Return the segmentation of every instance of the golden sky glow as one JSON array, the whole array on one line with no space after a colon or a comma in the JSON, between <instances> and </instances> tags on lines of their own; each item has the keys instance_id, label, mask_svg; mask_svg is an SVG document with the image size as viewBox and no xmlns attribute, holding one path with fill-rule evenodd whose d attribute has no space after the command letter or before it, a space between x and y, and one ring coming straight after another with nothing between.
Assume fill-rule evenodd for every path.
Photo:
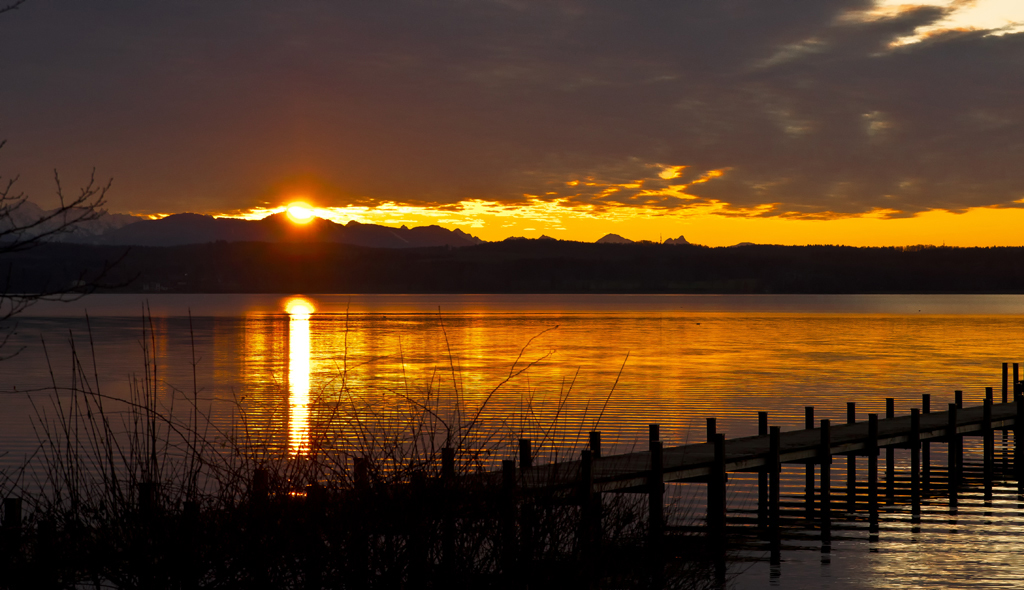
<instances>
[{"instance_id":1,"label":"golden sky glow","mask_svg":"<svg viewBox=\"0 0 1024 590\"><path fill-rule=\"evenodd\" d=\"M899 0L878 0L878 8L872 12L881 16L904 10L909 7L925 5L946 8L955 7L954 11L944 20L936 24L918 28L913 35L902 38L898 43L903 44L915 42L941 31L960 29L994 29L996 35L1024 31L1024 2L1017 0L921 0L910 2Z\"/></svg>"},{"instance_id":2,"label":"golden sky glow","mask_svg":"<svg viewBox=\"0 0 1024 590\"><path fill-rule=\"evenodd\" d=\"M614 233L635 241L644 240L657 241L682 236L692 243L710 246L727 246L742 242L791 245L824 244L859 246L902 246L922 244L968 247L981 246L1024 246L1024 236L1018 230L1024 223L1024 209L998 208L974 208L960 214L939 210L925 212L913 217L889 218L883 213L825 219L807 219L758 216L759 211L748 211L746 215L725 211L723 206L698 207L681 212L662 213L630 207L595 212L591 209L566 207L557 202L532 201L517 207L479 201L468 201L446 209L424 208L385 203L377 207L320 207L312 209L315 216L343 224L353 220L360 223L399 226L439 225L451 229L457 228L487 241L496 241L512 236L535 238L544 235L558 239L592 242L609 233ZM221 217L261 219L271 214L286 211L285 206L268 209L260 208Z\"/></svg>"},{"instance_id":3,"label":"golden sky glow","mask_svg":"<svg viewBox=\"0 0 1024 590\"><path fill-rule=\"evenodd\" d=\"M110 212L158 217L185 212L254 219L285 212L294 224L322 218L392 226L435 224L492 241L517 236L593 241L611 232L636 241L675 238L716 246L747 242L789 244L910 245L919 243L970 246L1018 245L1024 178L1020 171L1020 130L1024 120L1024 0L818 0L812 10L798 3L752 3L739 12L727 2L552 6L539 0L510 3L416 2L397 0L383 21L372 3L318 3L315 8L288 8L286 20L237 0L199 7L143 3L116 12L84 4L26 3L25 10L5 14L0 67L11 82L0 89L6 112L2 174L19 178L18 190L34 198L52 193L52 170L97 170L118 179L107 203ZM123 57L109 60L108 37L123 40ZM76 87L77 101L54 100ZM135 56L152 57L142 69ZM268 78L286 81L268 88Z\"/></svg>"}]
</instances>

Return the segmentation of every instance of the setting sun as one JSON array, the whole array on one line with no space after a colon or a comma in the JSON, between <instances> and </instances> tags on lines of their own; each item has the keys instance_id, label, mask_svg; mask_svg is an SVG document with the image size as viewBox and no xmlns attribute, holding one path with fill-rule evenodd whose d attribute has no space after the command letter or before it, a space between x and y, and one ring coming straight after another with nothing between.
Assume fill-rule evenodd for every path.
<instances>
[{"instance_id":1,"label":"setting sun","mask_svg":"<svg viewBox=\"0 0 1024 590\"><path fill-rule=\"evenodd\" d=\"M284 303L284 308L286 313L294 318L301 319L309 319L310 314L314 313L316 309L315 305L310 300L300 297L293 297L288 299Z\"/></svg>"},{"instance_id":2,"label":"setting sun","mask_svg":"<svg viewBox=\"0 0 1024 590\"><path fill-rule=\"evenodd\" d=\"M292 222L300 224L308 223L313 220L315 216L314 211L311 207L304 203L297 202L289 204L286 211L289 218Z\"/></svg>"}]
</instances>

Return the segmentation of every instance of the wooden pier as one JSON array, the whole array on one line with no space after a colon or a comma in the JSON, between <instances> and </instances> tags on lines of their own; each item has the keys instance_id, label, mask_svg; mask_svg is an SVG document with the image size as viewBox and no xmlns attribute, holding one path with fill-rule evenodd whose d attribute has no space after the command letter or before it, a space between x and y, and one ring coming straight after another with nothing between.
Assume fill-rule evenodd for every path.
<instances>
[{"instance_id":1,"label":"wooden pier","mask_svg":"<svg viewBox=\"0 0 1024 590\"><path fill-rule=\"evenodd\" d=\"M716 433L712 441L665 448L657 437L650 437L650 450L603 457L595 448L589 448L590 459L528 467L516 481L525 490L577 489L583 462L590 461L590 484L593 493L620 492L644 492L651 483L653 473L664 483L687 482L713 482L729 472L757 472L778 470L783 463L816 464L829 463L832 456L869 456L881 449L920 449L921 443L944 442L956 447L963 436L984 436L994 431L1014 430L1020 410L1018 402L993 404L990 399L982 406L962 408L951 403L946 411L921 413L915 408L910 415L881 419L870 413L869 420L832 426L830 419L821 420L818 426L801 430L775 433L731 439Z\"/></svg>"},{"instance_id":2,"label":"wooden pier","mask_svg":"<svg viewBox=\"0 0 1024 590\"><path fill-rule=\"evenodd\" d=\"M896 416L894 398L886 399L886 417L868 413L867 420L857 421L855 403L847 403L846 423L836 425L827 419L814 422L814 407L805 408L805 429L784 432L770 426L767 412L758 413L758 435L731 439L718 432L715 418L707 418L707 442L666 447L660 439L660 426L650 424L648 450L609 456L602 454L600 432L590 432L588 447L579 460L534 466L530 440L520 440L520 468L517 473L515 461L504 461L502 483L506 496L527 504L534 498L562 497L581 506L581 530L595 537L583 543L593 546L600 541L600 496L610 493L635 493L648 495L650 548L656 555L666 530L664 499L666 483L705 483L707 492L705 532L710 546L721 552L720 579L724 579L724 558L731 518L727 513L727 488L730 473L757 472L757 510L752 517L748 508L745 522L756 525L759 538L771 541L772 560L777 562L783 507L793 514L793 500L781 498L780 485L783 464L805 465L806 473L802 529L816 529L824 552L829 551L833 519L860 517L869 522L873 540L877 540L880 504L892 505L897 499L910 505L912 515L920 515L922 496L944 493L953 508L964 476L964 437L982 437L981 474L990 488L997 462L1005 469L1012 465L1014 478L1020 482L1024 464L1024 384L1019 379L1018 365L1014 362L1012 382L1003 363L1002 400L997 403L989 386L981 405L965 408L962 391L954 391L953 401L937 412L928 393L922 396L920 407ZM832 464L836 456L845 457L846 489L833 492ZM938 443L947 446L945 466L932 465L932 447ZM909 451L910 459L897 478L896 450ZM1002 431L1003 456L996 458L994 435ZM879 457L885 455L884 479L879 482ZM1014 432L1012 458L1008 454L1008 432ZM866 476L868 482L858 482L858 473ZM857 471L858 458L866 460Z\"/></svg>"}]
</instances>

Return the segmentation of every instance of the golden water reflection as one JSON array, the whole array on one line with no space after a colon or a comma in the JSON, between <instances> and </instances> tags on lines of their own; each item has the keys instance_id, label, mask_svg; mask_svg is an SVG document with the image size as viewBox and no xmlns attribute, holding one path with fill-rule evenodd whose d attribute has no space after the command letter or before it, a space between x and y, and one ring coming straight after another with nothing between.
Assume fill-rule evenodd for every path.
<instances>
[{"instance_id":1,"label":"golden water reflection","mask_svg":"<svg viewBox=\"0 0 1024 590\"><path fill-rule=\"evenodd\" d=\"M299 297L287 299L285 306L285 310L289 317L288 378L288 453L293 456L306 455L309 451L310 360L311 354L310 316L315 310L313 303L307 299Z\"/></svg>"}]
</instances>

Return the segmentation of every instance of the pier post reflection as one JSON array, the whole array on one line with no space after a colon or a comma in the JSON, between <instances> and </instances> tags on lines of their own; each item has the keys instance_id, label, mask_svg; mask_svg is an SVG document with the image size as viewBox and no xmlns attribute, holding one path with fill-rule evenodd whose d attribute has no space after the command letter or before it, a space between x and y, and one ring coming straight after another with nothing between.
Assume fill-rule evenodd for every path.
<instances>
[{"instance_id":1,"label":"pier post reflection","mask_svg":"<svg viewBox=\"0 0 1024 590\"><path fill-rule=\"evenodd\" d=\"M291 456L305 456L309 451L310 357L310 316L316 310L311 302L303 298L291 298L284 307L289 317L288 380L288 451Z\"/></svg>"}]
</instances>

